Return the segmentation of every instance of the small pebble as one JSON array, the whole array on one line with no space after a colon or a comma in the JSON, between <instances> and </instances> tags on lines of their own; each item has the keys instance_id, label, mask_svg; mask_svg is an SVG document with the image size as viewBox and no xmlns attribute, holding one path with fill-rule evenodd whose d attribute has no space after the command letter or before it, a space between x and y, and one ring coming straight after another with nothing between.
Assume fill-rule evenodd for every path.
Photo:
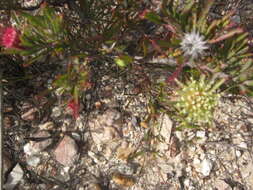
<instances>
[{"instance_id":1,"label":"small pebble","mask_svg":"<svg viewBox=\"0 0 253 190\"><path fill-rule=\"evenodd\" d=\"M39 163L40 162L40 158L37 156L31 156L26 159L28 165L33 166L31 167L36 167Z\"/></svg>"},{"instance_id":2,"label":"small pebble","mask_svg":"<svg viewBox=\"0 0 253 190\"><path fill-rule=\"evenodd\" d=\"M9 190L13 190L18 183L22 180L24 173L20 165L18 163L13 169L9 175L6 184L4 184L4 189Z\"/></svg>"},{"instance_id":3,"label":"small pebble","mask_svg":"<svg viewBox=\"0 0 253 190\"><path fill-rule=\"evenodd\" d=\"M78 148L75 142L71 137L67 136L65 136L58 145L54 152L55 159L60 163L65 166L71 166L77 158L78 156Z\"/></svg>"},{"instance_id":4,"label":"small pebble","mask_svg":"<svg viewBox=\"0 0 253 190\"><path fill-rule=\"evenodd\" d=\"M245 142L241 142L238 146L241 148L247 149L248 147L246 143Z\"/></svg>"},{"instance_id":5,"label":"small pebble","mask_svg":"<svg viewBox=\"0 0 253 190\"><path fill-rule=\"evenodd\" d=\"M242 151L236 150L235 152L237 157L240 157L242 155L241 152Z\"/></svg>"},{"instance_id":6,"label":"small pebble","mask_svg":"<svg viewBox=\"0 0 253 190\"><path fill-rule=\"evenodd\" d=\"M196 133L196 137L201 138L205 138L206 136L206 135L205 131L197 131Z\"/></svg>"},{"instance_id":7,"label":"small pebble","mask_svg":"<svg viewBox=\"0 0 253 190\"><path fill-rule=\"evenodd\" d=\"M200 167L200 172L205 176L209 176L213 166L212 161L208 159L204 159L204 161L203 159L200 165L201 169Z\"/></svg>"},{"instance_id":8,"label":"small pebble","mask_svg":"<svg viewBox=\"0 0 253 190\"><path fill-rule=\"evenodd\" d=\"M54 107L52 110L51 116L53 117L57 117L61 116L61 108L59 107Z\"/></svg>"}]
</instances>

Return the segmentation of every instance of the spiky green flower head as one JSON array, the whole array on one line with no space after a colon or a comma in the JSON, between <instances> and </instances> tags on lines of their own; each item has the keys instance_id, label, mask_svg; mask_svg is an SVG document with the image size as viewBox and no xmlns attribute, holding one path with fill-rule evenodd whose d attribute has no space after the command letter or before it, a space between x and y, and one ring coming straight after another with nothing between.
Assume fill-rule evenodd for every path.
<instances>
[{"instance_id":1,"label":"spiky green flower head","mask_svg":"<svg viewBox=\"0 0 253 190\"><path fill-rule=\"evenodd\" d=\"M212 79L211 82L206 80L204 75L201 75L200 80L197 81L192 78L185 84L178 81L176 81L180 88L176 92L177 97L176 100L175 108L179 111L179 115L181 119L183 119L182 123L192 125L197 125L197 126L205 124L212 124L213 114L214 110L218 103L220 95L217 91L218 87L225 81L223 80L216 82Z\"/></svg>"}]
</instances>

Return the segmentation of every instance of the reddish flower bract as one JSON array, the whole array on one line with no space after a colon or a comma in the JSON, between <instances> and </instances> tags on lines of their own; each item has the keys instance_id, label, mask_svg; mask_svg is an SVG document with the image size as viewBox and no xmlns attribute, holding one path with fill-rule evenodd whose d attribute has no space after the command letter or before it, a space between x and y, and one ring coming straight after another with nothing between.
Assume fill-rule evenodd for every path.
<instances>
[{"instance_id":1,"label":"reddish flower bract","mask_svg":"<svg viewBox=\"0 0 253 190\"><path fill-rule=\"evenodd\" d=\"M75 99L73 99L69 101L67 105L67 107L71 109L73 117L76 119L77 119L79 115L79 111L80 107L79 102L74 100Z\"/></svg>"},{"instance_id":2,"label":"reddish flower bract","mask_svg":"<svg viewBox=\"0 0 253 190\"><path fill-rule=\"evenodd\" d=\"M20 45L20 34L15 28L11 27L6 27L3 31L3 32L1 36L1 45L7 48L20 48L19 43Z\"/></svg>"}]
</instances>

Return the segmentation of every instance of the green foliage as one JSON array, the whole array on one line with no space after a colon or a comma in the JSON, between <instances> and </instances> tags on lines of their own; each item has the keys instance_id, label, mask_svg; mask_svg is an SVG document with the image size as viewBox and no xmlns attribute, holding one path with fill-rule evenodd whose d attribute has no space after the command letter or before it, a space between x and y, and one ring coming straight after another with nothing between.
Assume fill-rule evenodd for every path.
<instances>
[{"instance_id":1,"label":"green foliage","mask_svg":"<svg viewBox=\"0 0 253 190\"><path fill-rule=\"evenodd\" d=\"M89 75L90 73L86 62L81 60L77 57L73 57L75 58L70 58L68 61L67 72L58 76L55 81L54 83L54 87L59 90L61 94L63 93L71 95L71 97L73 97L77 100L80 98L81 94L80 92L89 88L90 88Z\"/></svg>"},{"instance_id":2,"label":"green foliage","mask_svg":"<svg viewBox=\"0 0 253 190\"><path fill-rule=\"evenodd\" d=\"M218 99L211 89L210 84L205 84L206 88L200 89L203 87L200 85L205 83L203 77L200 73L208 73L209 76L219 76L223 82L223 87L233 93L237 93L240 92L244 94L252 95L253 89L252 83L253 79L252 70L253 69L252 54L249 50L248 43L248 33L244 31L241 27L237 26L230 20L233 13L231 12L219 19L213 20L209 17L209 11L214 1L212 0L195 2L194 0L189 0L184 4L180 4L172 0L164 6L162 11L163 15L162 19L169 22L163 25L170 29L175 34L170 38L172 52L183 50L181 44L184 34L195 32L199 33L203 38L208 48L198 59L190 60L191 64L191 70L199 70L200 83L192 79L184 85L181 83L177 82L181 88L177 93L179 100L176 105L178 111L182 126L194 126L199 125L204 121L211 124L212 118L212 113ZM205 103L197 106L192 105L197 102L191 94L196 90L206 91L207 96L199 97L195 99L202 99ZM184 58L186 63L189 59L182 53L175 58L180 59ZM186 75L183 68L181 75ZM208 105L206 110L204 104ZM169 51L168 55L172 55Z\"/></svg>"},{"instance_id":3,"label":"green foliage","mask_svg":"<svg viewBox=\"0 0 253 190\"><path fill-rule=\"evenodd\" d=\"M17 22L21 31L21 49L6 49L3 53L18 54L28 63L40 61L53 56L58 57L62 60L68 60L66 72L59 76L54 83L55 87L72 96L76 99L80 98L80 91L89 88L90 64L97 59L101 62L109 60L121 68L131 67L136 63L141 64L142 68L149 67L145 60L160 57L173 61L164 64L164 68L171 74L168 80L159 84L154 80L152 84L154 89L159 89L157 95L157 104L169 101L174 97L168 96L177 92L177 102L174 108L178 110L181 123L193 126L211 123L213 110L217 104L218 97L215 93L222 84L222 88L233 93L241 92L253 96L253 69L252 54L248 46L248 33L240 26L234 24L230 19L234 13L230 12L218 19L213 19L209 13L215 1L211 0L202 1L190 0L183 1L177 0L161 0L161 9L156 10L146 1L122 0L113 1L109 0L102 1L96 0L80 0L71 2L71 9L66 11L46 6L41 7L37 13L32 14L25 12L19 13L23 21ZM205 78L218 78L218 82L208 83ZM126 72L135 72L134 69L126 69ZM200 78L199 82L192 78Z\"/></svg>"},{"instance_id":4,"label":"green foliage","mask_svg":"<svg viewBox=\"0 0 253 190\"><path fill-rule=\"evenodd\" d=\"M26 12L22 12L19 14L25 18L25 24L23 33L21 37L21 43L23 47L22 51L20 53L21 55L30 57L28 63L33 63L31 62L37 61L49 55L59 55L63 50L67 51L68 44L67 33L64 27L62 17L56 13L54 9L49 7L46 7L41 9L39 14L34 16Z\"/></svg>"},{"instance_id":5,"label":"green foliage","mask_svg":"<svg viewBox=\"0 0 253 190\"><path fill-rule=\"evenodd\" d=\"M171 33L169 39L161 40L156 40L156 47L154 46L155 50L168 56L186 62L191 61L190 66L194 69L199 70L199 73L209 73L209 75L218 75L223 78L227 78L227 82L224 85L230 90L234 92L237 90L241 91L245 94L252 95L252 75L248 73L252 66L252 54L249 49L248 42L248 33L242 28L231 21L234 12L230 12L219 19L212 19L209 15L210 8L211 8L215 1L213 0L202 1L188 0L182 4L180 1L168 0L169 1L163 1L162 14L160 17L157 13L148 13L145 18L154 23L162 26L165 30L169 30ZM206 44L207 49L204 50L198 58L193 60L188 57L184 51L188 48L186 47L182 47L182 42L186 35L186 34L196 33L202 38L202 42ZM146 46L144 55L148 55L147 48ZM167 47L163 48L163 44L167 44ZM184 75L183 71L180 75ZM155 36L151 38L156 38Z\"/></svg>"}]
</instances>

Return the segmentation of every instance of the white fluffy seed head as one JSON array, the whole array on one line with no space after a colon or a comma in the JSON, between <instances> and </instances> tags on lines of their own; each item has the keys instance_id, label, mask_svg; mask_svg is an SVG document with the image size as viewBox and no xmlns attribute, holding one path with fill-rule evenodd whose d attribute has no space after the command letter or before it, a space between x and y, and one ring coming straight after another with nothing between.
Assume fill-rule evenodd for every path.
<instances>
[{"instance_id":1,"label":"white fluffy seed head","mask_svg":"<svg viewBox=\"0 0 253 190\"><path fill-rule=\"evenodd\" d=\"M183 39L181 43L180 42L181 48L186 56L189 56L194 59L203 54L204 50L208 49L208 47L206 41L205 41L203 36L202 36L197 32L194 31L190 33L186 33L183 38Z\"/></svg>"}]
</instances>

